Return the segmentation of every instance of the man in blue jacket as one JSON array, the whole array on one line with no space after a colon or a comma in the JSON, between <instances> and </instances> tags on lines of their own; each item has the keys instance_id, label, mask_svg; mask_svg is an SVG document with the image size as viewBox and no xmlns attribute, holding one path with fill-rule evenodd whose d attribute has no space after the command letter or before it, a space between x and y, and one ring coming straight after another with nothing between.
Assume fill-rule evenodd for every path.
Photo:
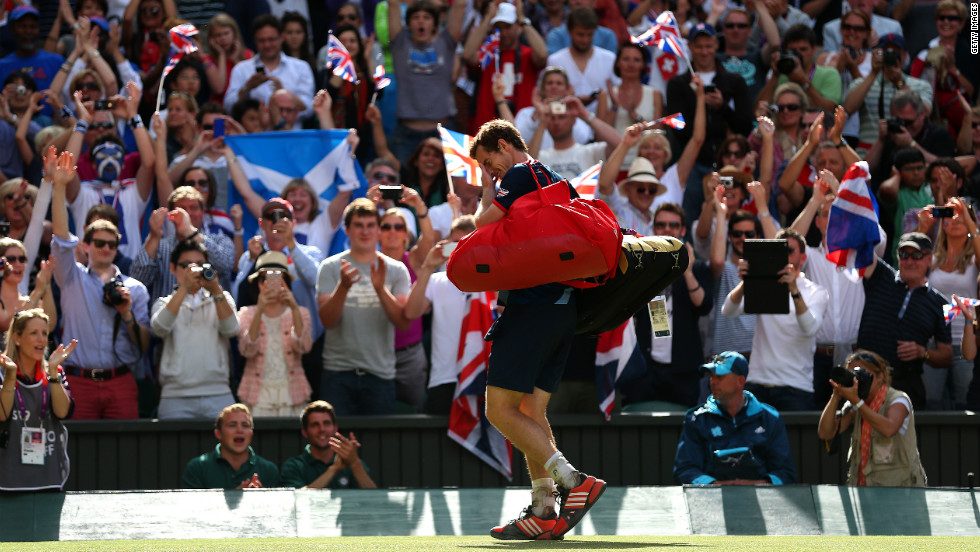
<instances>
[{"instance_id":1,"label":"man in blue jacket","mask_svg":"<svg viewBox=\"0 0 980 552\"><path fill-rule=\"evenodd\" d=\"M757 400L753 394L743 389L748 371L748 363L744 356L736 352L726 351L716 356L713 361L701 367L702 372L710 371L710 388L712 393L704 404L689 410L684 421L673 470L674 480L679 484L712 485L779 485L795 483L797 478L784 424L775 408Z\"/></svg>"}]
</instances>

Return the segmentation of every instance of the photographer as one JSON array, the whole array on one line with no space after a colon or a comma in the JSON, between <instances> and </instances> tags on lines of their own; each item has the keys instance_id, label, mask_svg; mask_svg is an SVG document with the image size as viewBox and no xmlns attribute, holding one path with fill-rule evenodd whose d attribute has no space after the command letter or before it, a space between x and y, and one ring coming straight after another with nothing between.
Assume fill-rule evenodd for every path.
<instances>
[{"instance_id":1,"label":"photographer","mask_svg":"<svg viewBox=\"0 0 980 552\"><path fill-rule=\"evenodd\" d=\"M911 90L904 89L895 93L890 105L889 119L878 121L878 137L866 155L873 178L880 181L888 177L892 161L896 151L902 148L915 148L921 152L927 165L940 157L952 157L955 153L955 140L946 128L935 125L929 121L926 108L918 94Z\"/></svg>"},{"instance_id":2,"label":"photographer","mask_svg":"<svg viewBox=\"0 0 980 552\"><path fill-rule=\"evenodd\" d=\"M931 111L933 96L933 89L927 81L906 75L901 71L908 56L905 39L899 34L888 34L882 36L872 52L871 69L869 76L854 79L844 96L843 105L848 114L859 113L860 124L859 141L855 146L859 154L863 154L870 149L878 134L879 121L888 117L888 109L894 96L899 90L908 89L918 93L927 111Z\"/></svg>"},{"instance_id":3,"label":"photographer","mask_svg":"<svg viewBox=\"0 0 980 552\"><path fill-rule=\"evenodd\" d=\"M230 363L228 339L237 335L238 327L235 305L230 293L223 290L216 271L209 263L208 250L198 241L190 239L176 244L170 256L169 271L179 284L172 294L157 299L152 308L151 329L163 342L159 373L159 379L162 390L158 413L160 419L216 417L224 406L234 402L229 385Z\"/></svg>"},{"instance_id":4,"label":"photographer","mask_svg":"<svg viewBox=\"0 0 980 552\"><path fill-rule=\"evenodd\" d=\"M63 340L76 339L84 344L75 353L72 365L63 367L75 395L75 419L132 419L138 416L137 384L129 366L141 361L149 340L148 293L143 283L122 274L112 262L120 243L120 235L115 226L104 220L95 221L85 229L82 246L87 251L88 266L74 262L74 251L80 240L69 232L66 192L69 182L76 179L74 157L69 151L56 158L54 148L50 148L44 160L45 172L53 183L52 208L53 233L52 256L55 260L54 278L66 300L62 302L63 320Z\"/></svg>"},{"instance_id":5,"label":"photographer","mask_svg":"<svg viewBox=\"0 0 980 552\"><path fill-rule=\"evenodd\" d=\"M820 417L817 433L821 439L829 440L844 432L853 424L856 429L851 433L847 485L868 486L925 487L926 478L917 447L913 409L908 394L891 387L891 368L883 358L872 352L859 349L847 358L847 369L855 374L849 378L832 378L830 382L833 392ZM848 402L841 411L836 411L841 398ZM841 383L844 379L850 379L850 386Z\"/></svg>"},{"instance_id":6,"label":"photographer","mask_svg":"<svg viewBox=\"0 0 980 552\"><path fill-rule=\"evenodd\" d=\"M805 93L808 103L831 113L841 100L842 90L840 75L833 68L815 65L816 47L816 36L812 28L804 24L796 24L789 28L783 36L782 50L771 53L771 71L769 78L756 98L756 104L760 101L770 103L774 100L774 91L784 83L791 82L798 84Z\"/></svg>"}]
</instances>

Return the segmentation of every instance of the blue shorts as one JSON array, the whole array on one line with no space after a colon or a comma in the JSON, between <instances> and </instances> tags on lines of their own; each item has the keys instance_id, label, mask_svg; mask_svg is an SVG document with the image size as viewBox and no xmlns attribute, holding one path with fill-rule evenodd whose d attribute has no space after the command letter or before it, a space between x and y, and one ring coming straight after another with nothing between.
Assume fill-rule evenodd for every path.
<instances>
[{"instance_id":1,"label":"blue shorts","mask_svg":"<svg viewBox=\"0 0 980 552\"><path fill-rule=\"evenodd\" d=\"M493 340L486 384L531 395L536 387L552 394L557 390L573 340L577 316L575 303L567 304L519 304L507 306L488 334Z\"/></svg>"}]
</instances>

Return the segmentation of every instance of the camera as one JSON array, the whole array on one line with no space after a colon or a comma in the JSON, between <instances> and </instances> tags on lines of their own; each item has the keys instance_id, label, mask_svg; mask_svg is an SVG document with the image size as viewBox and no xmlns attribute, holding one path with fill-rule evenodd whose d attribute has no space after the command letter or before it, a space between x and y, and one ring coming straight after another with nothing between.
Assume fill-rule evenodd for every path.
<instances>
[{"instance_id":1,"label":"camera","mask_svg":"<svg viewBox=\"0 0 980 552\"><path fill-rule=\"evenodd\" d=\"M953 207L937 206L932 209L932 214L931 212L933 218L953 218L955 215Z\"/></svg>"},{"instance_id":2,"label":"camera","mask_svg":"<svg viewBox=\"0 0 980 552\"><path fill-rule=\"evenodd\" d=\"M94 110L107 111L112 110L115 106L115 102L108 100L95 100L94 105Z\"/></svg>"},{"instance_id":3,"label":"camera","mask_svg":"<svg viewBox=\"0 0 980 552\"><path fill-rule=\"evenodd\" d=\"M795 68L800 57L798 53L794 50L788 50L784 52L781 52L777 61L776 66L777 71L781 74L786 75L790 74Z\"/></svg>"},{"instance_id":4,"label":"camera","mask_svg":"<svg viewBox=\"0 0 980 552\"><path fill-rule=\"evenodd\" d=\"M9 235L10 231L10 222L5 220L0 222L0 236L5 237Z\"/></svg>"},{"instance_id":5,"label":"camera","mask_svg":"<svg viewBox=\"0 0 980 552\"><path fill-rule=\"evenodd\" d=\"M734 178L727 176L719 176L719 180L722 186L726 189L732 189L734 186Z\"/></svg>"},{"instance_id":6,"label":"camera","mask_svg":"<svg viewBox=\"0 0 980 552\"><path fill-rule=\"evenodd\" d=\"M15 93L16 91L16 95L21 96L26 95L28 91L25 85L21 84L21 85L16 86Z\"/></svg>"},{"instance_id":7,"label":"camera","mask_svg":"<svg viewBox=\"0 0 980 552\"><path fill-rule=\"evenodd\" d=\"M449 257L458 244L458 242L449 242L442 245L442 255L447 258Z\"/></svg>"},{"instance_id":8,"label":"camera","mask_svg":"<svg viewBox=\"0 0 980 552\"><path fill-rule=\"evenodd\" d=\"M893 67L900 65L900 58L899 53L893 50L887 49L883 51L883 62L884 66Z\"/></svg>"},{"instance_id":9,"label":"camera","mask_svg":"<svg viewBox=\"0 0 980 552\"><path fill-rule=\"evenodd\" d=\"M887 119L887 129L889 134L897 134L902 133L905 126L905 122L901 118L897 117L891 117Z\"/></svg>"},{"instance_id":10,"label":"camera","mask_svg":"<svg viewBox=\"0 0 980 552\"><path fill-rule=\"evenodd\" d=\"M852 387L856 378L858 387L857 391L859 399L867 399L874 376L872 373L860 367L852 371L842 366L838 365L831 370L831 380L843 387Z\"/></svg>"},{"instance_id":11,"label":"camera","mask_svg":"<svg viewBox=\"0 0 980 552\"><path fill-rule=\"evenodd\" d=\"M402 195L402 187L399 185L380 185L381 197L385 200L400 200Z\"/></svg>"},{"instance_id":12,"label":"camera","mask_svg":"<svg viewBox=\"0 0 980 552\"><path fill-rule=\"evenodd\" d=\"M191 267L191 272L200 272L203 279L209 281L214 280L216 276L216 272L210 263L205 263L200 266Z\"/></svg>"},{"instance_id":13,"label":"camera","mask_svg":"<svg viewBox=\"0 0 980 552\"><path fill-rule=\"evenodd\" d=\"M115 307L125 302L120 289L126 286L121 281L117 280L112 280L105 283L103 287L103 302L106 306Z\"/></svg>"},{"instance_id":14,"label":"camera","mask_svg":"<svg viewBox=\"0 0 980 552\"><path fill-rule=\"evenodd\" d=\"M552 114L565 114L567 111L566 105L561 101L551 101L550 104L550 110Z\"/></svg>"}]
</instances>

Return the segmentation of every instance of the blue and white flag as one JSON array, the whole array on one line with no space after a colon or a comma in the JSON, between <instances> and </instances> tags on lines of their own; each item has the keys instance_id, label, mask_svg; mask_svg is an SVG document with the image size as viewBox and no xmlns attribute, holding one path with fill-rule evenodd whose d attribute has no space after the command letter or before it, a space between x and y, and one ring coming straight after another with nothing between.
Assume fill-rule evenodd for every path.
<instances>
[{"instance_id":1,"label":"blue and white flag","mask_svg":"<svg viewBox=\"0 0 980 552\"><path fill-rule=\"evenodd\" d=\"M226 136L225 141L233 150L254 191L266 199L278 196L289 181L300 176L310 184L320 197L320 211L324 211L330 200L340 191L354 190L353 197L361 197L367 192L367 181L351 150L346 129L333 130L305 130L272 132ZM257 231L257 222L246 209L243 223L247 236ZM229 186L230 204L245 204L233 186Z\"/></svg>"}]
</instances>

